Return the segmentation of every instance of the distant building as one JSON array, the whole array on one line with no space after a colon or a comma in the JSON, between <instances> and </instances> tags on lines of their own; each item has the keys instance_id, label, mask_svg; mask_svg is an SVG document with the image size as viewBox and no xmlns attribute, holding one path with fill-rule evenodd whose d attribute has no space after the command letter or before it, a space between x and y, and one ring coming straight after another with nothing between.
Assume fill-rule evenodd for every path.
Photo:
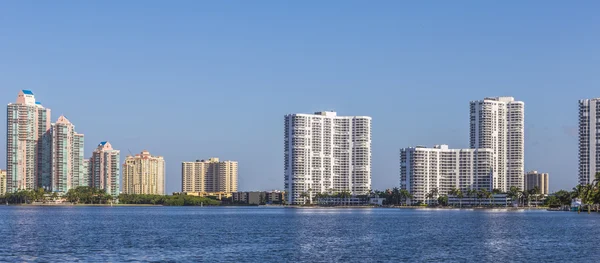
<instances>
[{"instance_id":1,"label":"distant building","mask_svg":"<svg viewBox=\"0 0 600 263\"><path fill-rule=\"evenodd\" d=\"M238 163L235 161L221 161L217 158L211 158L207 160L198 160L194 162L182 162L182 192L221 192L230 193L237 192L238 182Z\"/></svg>"},{"instance_id":2,"label":"distant building","mask_svg":"<svg viewBox=\"0 0 600 263\"><path fill-rule=\"evenodd\" d=\"M70 189L77 187L79 182L79 178L85 174L82 169L83 161L83 144L84 138L83 134L76 134L74 125L64 116L60 116L56 123L52 124L50 132L51 149L50 153L51 159L51 171L50 184L44 186L47 190L64 194Z\"/></svg>"},{"instance_id":3,"label":"distant building","mask_svg":"<svg viewBox=\"0 0 600 263\"><path fill-rule=\"evenodd\" d=\"M540 193L540 194L545 195L549 194L549 174L547 173L539 173L536 171L531 171L526 174L525 179L525 190L531 190L538 186Z\"/></svg>"},{"instance_id":4,"label":"distant building","mask_svg":"<svg viewBox=\"0 0 600 263\"><path fill-rule=\"evenodd\" d=\"M89 159L85 159L84 154L84 135L76 133L74 135L73 158L74 162L73 163L73 178L72 187L75 188L81 186L89 186L88 178L89 176Z\"/></svg>"},{"instance_id":5,"label":"distant building","mask_svg":"<svg viewBox=\"0 0 600 263\"><path fill-rule=\"evenodd\" d=\"M482 100L470 102L470 149L493 149L493 166L494 174L493 183L494 187L505 192L514 186L524 190L524 103L521 101L517 101L512 97L497 97L493 98L486 98Z\"/></svg>"},{"instance_id":6,"label":"distant building","mask_svg":"<svg viewBox=\"0 0 600 263\"><path fill-rule=\"evenodd\" d=\"M285 204L285 192L277 191L258 191L256 192L234 192L232 195L232 201L235 203L250 204L254 205L265 204Z\"/></svg>"},{"instance_id":7,"label":"distant building","mask_svg":"<svg viewBox=\"0 0 600 263\"><path fill-rule=\"evenodd\" d=\"M449 195L448 198L448 206L460 206L464 207L481 206L499 206L504 207L513 205L511 198L506 194L494 194L489 198L481 198L465 196L462 198L458 198L457 196Z\"/></svg>"},{"instance_id":8,"label":"distant building","mask_svg":"<svg viewBox=\"0 0 600 263\"><path fill-rule=\"evenodd\" d=\"M92 157L89 162L89 171L90 175L88 180L89 186L105 190L109 194L116 196L120 194L120 151L113 149L109 142L104 141L100 143L92 155Z\"/></svg>"},{"instance_id":9,"label":"distant building","mask_svg":"<svg viewBox=\"0 0 600 263\"><path fill-rule=\"evenodd\" d=\"M449 149L447 145L437 145L433 148L426 148L420 146L401 149L400 157L401 171L400 176L401 188L409 191L413 196L411 202L415 203L436 200L441 195L448 195L453 188L461 189L463 192L472 189L478 190L483 189L487 190L491 192L494 188L493 183L493 158L494 152L490 149ZM432 198L427 198L428 193L434 193L437 189L437 194Z\"/></svg>"},{"instance_id":10,"label":"distant building","mask_svg":"<svg viewBox=\"0 0 600 263\"><path fill-rule=\"evenodd\" d=\"M217 199L217 200L221 200L225 198L229 198L232 197L232 193L220 192L186 192L182 193L174 193L174 195L178 194L182 194L186 195L204 197L213 197Z\"/></svg>"},{"instance_id":11,"label":"distant building","mask_svg":"<svg viewBox=\"0 0 600 263\"><path fill-rule=\"evenodd\" d=\"M4 195L6 192L7 175L6 170L0 170L0 195Z\"/></svg>"},{"instance_id":12,"label":"distant building","mask_svg":"<svg viewBox=\"0 0 600 263\"><path fill-rule=\"evenodd\" d=\"M579 100L579 155L579 184L590 184L594 181L596 172L600 172L600 162L598 156L600 156L600 148L598 143L600 131L600 122L598 121L600 117L600 98L595 98L593 99L587 99Z\"/></svg>"},{"instance_id":13,"label":"distant building","mask_svg":"<svg viewBox=\"0 0 600 263\"><path fill-rule=\"evenodd\" d=\"M312 201L318 193L330 193L349 192L353 195L366 195L371 188L371 117L365 116L337 116L337 112L330 112L326 111L313 114L290 114L285 116L284 143L284 187L288 196L286 198L290 204L303 204L307 201Z\"/></svg>"},{"instance_id":14,"label":"distant building","mask_svg":"<svg viewBox=\"0 0 600 263\"><path fill-rule=\"evenodd\" d=\"M149 152L144 150L141 153L134 156L127 156L123 165L123 185L122 190L124 194L144 194L165 195L165 159L161 156L152 156Z\"/></svg>"},{"instance_id":15,"label":"distant building","mask_svg":"<svg viewBox=\"0 0 600 263\"><path fill-rule=\"evenodd\" d=\"M18 190L33 190L42 185L42 167L49 162L45 149L50 149L43 139L50 129L51 125L51 113L50 109L44 108L35 98L33 93L29 90L23 90L19 92L16 102L8 104L7 109L7 153L6 158L7 180L7 192L15 192Z\"/></svg>"}]
</instances>

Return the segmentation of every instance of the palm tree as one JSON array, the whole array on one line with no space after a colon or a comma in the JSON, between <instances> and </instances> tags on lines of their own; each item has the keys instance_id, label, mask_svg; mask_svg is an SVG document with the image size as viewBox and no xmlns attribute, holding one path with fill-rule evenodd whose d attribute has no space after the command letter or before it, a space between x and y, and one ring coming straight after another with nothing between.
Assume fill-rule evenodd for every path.
<instances>
[{"instance_id":1,"label":"palm tree","mask_svg":"<svg viewBox=\"0 0 600 263\"><path fill-rule=\"evenodd\" d=\"M306 199L308 196L309 195L305 192L302 192L300 195L301 198L303 198L304 202L305 205L307 201Z\"/></svg>"},{"instance_id":2,"label":"palm tree","mask_svg":"<svg viewBox=\"0 0 600 263\"><path fill-rule=\"evenodd\" d=\"M485 198L486 198L489 200L489 204L491 207L491 203L494 195L486 189L482 189L482 192Z\"/></svg>"},{"instance_id":3,"label":"palm tree","mask_svg":"<svg viewBox=\"0 0 600 263\"><path fill-rule=\"evenodd\" d=\"M536 202L535 206L537 207L538 205L538 199L540 192L540 190L538 186L535 186L534 188L530 190L529 194L535 196Z\"/></svg>"}]
</instances>

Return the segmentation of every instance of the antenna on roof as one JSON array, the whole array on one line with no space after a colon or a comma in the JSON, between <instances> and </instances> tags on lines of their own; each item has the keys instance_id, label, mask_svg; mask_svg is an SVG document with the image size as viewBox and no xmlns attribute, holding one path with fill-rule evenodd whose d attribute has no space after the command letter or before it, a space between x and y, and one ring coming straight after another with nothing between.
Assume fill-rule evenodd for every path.
<instances>
[{"instance_id":1,"label":"antenna on roof","mask_svg":"<svg viewBox=\"0 0 600 263\"><path fill-rule=\"evenodd\" d=\"M132 152L128 149L128 151L130 154L130 156L133 156Z\"/></svg>"}]
</instances>

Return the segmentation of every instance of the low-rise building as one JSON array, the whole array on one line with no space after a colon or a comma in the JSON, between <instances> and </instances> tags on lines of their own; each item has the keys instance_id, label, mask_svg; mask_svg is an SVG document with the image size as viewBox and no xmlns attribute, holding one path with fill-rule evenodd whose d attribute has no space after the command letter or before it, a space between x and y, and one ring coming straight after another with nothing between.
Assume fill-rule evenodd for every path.
<instances>
[{"instance_id":1,"label":"low-rise building","mask_svg":"<svg viewBox=\"0 0 600 263\"><path fill-rule=\"evenodd\" d=\"M512 201L510 197L506 194L493 194L491 198L484 198L470 197L466 196L462 198L452 195L448 195L448 206L460 206L464 207L483 206L501 206L505 207L508 206L512 206Z\"/></svg>"},{"instance_id":2,"label":"low-rise building","mask_svg":"<svg viewBox=\"0 0 600 263\"><path fill-rule=\"evenodd\" d=\"M234 192L232 195L232 200L234 203L249 204L255 205L266 204L285 204L285 192L279 191L255 191L253 192Z\"/></svg>"}]
</instances>

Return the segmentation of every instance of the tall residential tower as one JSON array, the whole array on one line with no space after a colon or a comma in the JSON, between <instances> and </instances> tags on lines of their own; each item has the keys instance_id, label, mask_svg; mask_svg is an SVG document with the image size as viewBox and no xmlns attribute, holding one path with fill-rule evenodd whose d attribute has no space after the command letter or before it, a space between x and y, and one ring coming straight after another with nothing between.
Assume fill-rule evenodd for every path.
<instances>
[{"instance_id":1,"label":"tall residential tower","mask_svg":"<svg viewBox=\"0 0 600 263\"><path fill-rule=\"evenodd\" d=\"M600 139L600 98L595 98L593 99L587 99L579 100L579 173L578 180L579 184L591 184L595 178L595 174L600 171L600 147L598 147L598 142Z\"/></svg>"},{"instance_id":2,"label":"tall residential tower","mask_svg":"<svg viewBox=\"0 0 600 263\"><path fill-rule=\"evenodd\" d=\"M152 156L149 152L144 150L141 153L134 156L127 156L123 166L123 185L122 190L124 194L144 194L165 195L165 162L163 156Z\"/></svg>"},{"instance_id":3,"label":"tall residential tower","mask_svg":"<svg viewBox=\"0 0 600 263\"><path fill-rule=\"evenodd\" d=\"M524 103L511 97L497 97L495 98L486 98L482 100L470 102L470 148L475 149L490 149L494 150L493 161L494 176L493 181L494 188L507 192L513 186L517 187L522 190L524 189Z\"/></svg>"},{"instance_id":4,"label":"tall residential tower","mask_svg":"<svg viewBox=\"0 0 600 263\"><path fill-rule=\"evenodd\" d=\"M367 194L371 187L371 117L363 116L339 116L334 112L318 112L314 114L290 114L285 116L284 165L284 186L286 190L288 203L293 204L302 204L306 201L311 201L317 193L328 193L349 192L354 195Z\"/></svg>"},{"instance_id":5,"label":"tall residential tower","mask_svg":"<svg viewBox=\"0 0 600 263\"><path fill-rule=\"evenodd\" d=\"M46 189L54 192L65 193L69 190L78 186L79 178L85 174L81 168L83 164L83 134L76 133L74 125L64 116L60 116L56 123L52 124L50 133L51 147L50 153L51 159L51 171L50 184L44 186Z\"/></svg>"},{"instance_id":6,"label":"tall residential tower","mask_svg":"<svg viewBox=\"0 0 600 263\"><path fill-rule=\"evenodd\" d=\"M92 157L89 162L89 186L105 190L109 194L116 196L120 194L120 151L113 149L109 142L104 141L100 143L92 155Z\"/></svg>"},{"instance_id":7,"label":"tall residential tower","mask_svg":"<svg viewBox=\"0 0 600 263\"><path fill-rule=\"evenodd\" d=\"M221 192L230 193L237 192L238 180L238 163L235 161L221 161L217 158L211 158L207 160L198 160L195 162L182 162L182 192Z\"/></svg>"},{"instance_id":8,"label":"tall residential tower","mask_svg":"<svg viewBox=\"0 0 600 263\"><path fill-rule=\"evenodd\" d=\"M42 176L42 167L49 162L48 155L44 156L44 148L49 148L44 143L43 137L47 135L51 125L50 123L51 113L50 109L45 108L38 102L36 102L33 92L27 90L23 90L19 92L16 102L8 104L7 109L7 152L6 156L7 180L7 192L15 192L20 189L27 190L32 190L41 186Z\"/></svg>"}]
</instances>

